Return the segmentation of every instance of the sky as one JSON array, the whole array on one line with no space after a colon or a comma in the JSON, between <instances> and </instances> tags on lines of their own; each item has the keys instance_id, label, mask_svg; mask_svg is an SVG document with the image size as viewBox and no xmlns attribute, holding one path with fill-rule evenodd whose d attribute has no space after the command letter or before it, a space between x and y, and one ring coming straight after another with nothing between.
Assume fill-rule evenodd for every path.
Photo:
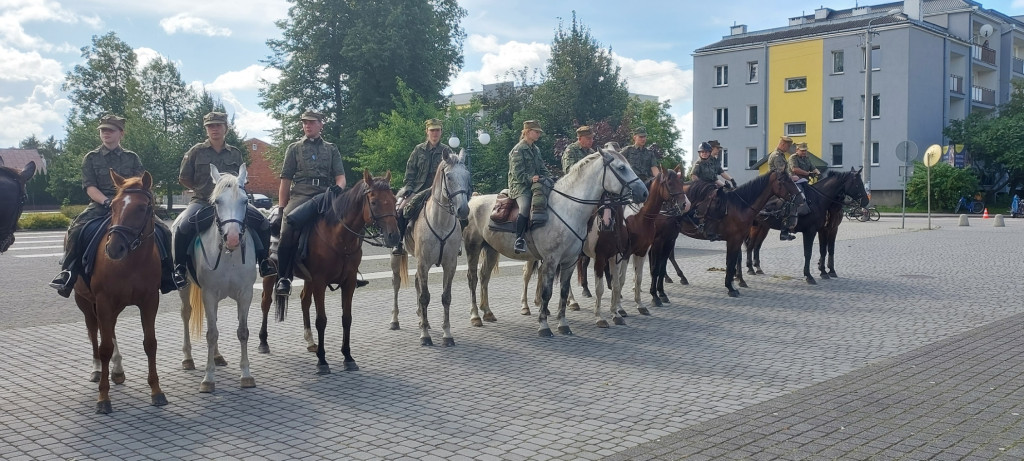
<instances>
[{"instance_id":1,"label":"sky","mask_svg":"<svg viewBox=\"0 0 1024 461\"><path fill-rule=\"evenodd\" d=\"M186 83L207 90L224 102L241 135L266 139L275 122L259 105L258 90L263 80L274 82L279 75L261 64L271 53L265 41L282 36L274 21L286 18L289 4L286 0L170 0L135 2L119 0L0 0L0 147L13 147L30 135L63 139L70 102L60 88L66 74L83 61L80 48L90 46L92 38L113 31L137 52L141 66L158 56L174 61ZM854 7L858 0L834 0L827 4L819 0L731 0L720 3L687 0L645 1L535 1L459 0L468 13L461 23L466 33L463 68L451 78L447 94L479 90L483 84L499 82L508 69L545 69L551 42L559 23L570 23L574 9L579 20L603 48L610 48L630 91L669 101L683 138L677 147L692 151L692 50L720 40L733 24L746 24L751 31L787 26L788 18L809 13L824 5L835 10ZM990 0L981 2L984 7L1012 15L1024 15L1024 0ZM859 1L860 6L886 3L881 1Z\"/></svg>"}]
</instances>

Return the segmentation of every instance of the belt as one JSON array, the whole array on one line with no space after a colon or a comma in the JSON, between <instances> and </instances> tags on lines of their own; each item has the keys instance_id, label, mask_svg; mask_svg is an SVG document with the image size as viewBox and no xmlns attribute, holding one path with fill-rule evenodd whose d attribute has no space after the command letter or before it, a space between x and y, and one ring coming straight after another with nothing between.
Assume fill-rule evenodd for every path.
<instances>
[{"instance_id":1,"label":"belt","mask_svg":"<svg viewBox=\"0 0 1024 461\"><path fill-rule=\"evenodd\" d=\"M294 180L295 183L304 184L309 184L317 187L322 186L326 187L331 183L329 179L322 177L316 178L305 178Z\"/></svg>"}]
</instances>

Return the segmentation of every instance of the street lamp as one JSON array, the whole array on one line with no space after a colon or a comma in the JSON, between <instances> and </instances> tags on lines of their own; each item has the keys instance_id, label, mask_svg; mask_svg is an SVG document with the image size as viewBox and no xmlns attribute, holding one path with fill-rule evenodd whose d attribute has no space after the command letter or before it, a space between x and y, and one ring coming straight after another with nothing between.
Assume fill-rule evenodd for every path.
<instances>
[{"instance_id":1,"label":"street lamp","mask_svg":"<svg viewBox=\"0 0 1024 461\"><path fill-rule=\"evenodd\" d=\"M448 141L449 146L456 150L461 144L461 140L454 134L461 125L464 134L467 138L467 143L464 148L466 153L465 163L468 170L470 166L470 148L472 141L469 134L474 132L473 127L475 121L474 117L457 117L450 122L457 128L452 130L453 134ZM477 130L477 141L482 145L487 145L490 141L490 135L486 132L482 130Z\"/></svg>"},{"instance_id":2,"label":"street lamp","mask_svg":"<svg viewBox=\"0 0 1024 461\"><path fill-rule=\"evenodd\" d=\"M870 181L871 177L872 144L871 129L871 119L873 102L872 83L872 37L873 33L871 29L872 23L877 20L895 15L901 12L897 7L888 11L883 15L868 21L865 36L865 77L863 137L863 157L862 180L869 197L871 189Z\"/></svg>"}]
</instances>

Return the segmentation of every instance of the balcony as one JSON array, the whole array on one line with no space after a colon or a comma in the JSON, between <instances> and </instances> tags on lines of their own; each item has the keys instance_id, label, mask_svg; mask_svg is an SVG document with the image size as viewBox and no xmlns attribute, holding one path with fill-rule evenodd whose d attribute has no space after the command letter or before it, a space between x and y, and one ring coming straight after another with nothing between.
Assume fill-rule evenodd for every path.
<instances>
[{"instance_id":1,"label":"balcony","mask_svg":"<svg viewBox=\"0 0 1024 461\"><path fill-rule=\"evenodd\" d=\"M990 48L978 45L972 45L972 57L977 60L981 61L992 66L996 66L996 51Z\"/></svg>"},{"instance_id":2,"label":"balcony","mask_svg":"<svg viewBox=\"0 0 1024 461\"><path fill-rule=\"evenodd\" d=\"M965 77L953 74L950 74L950 92L955 93L962 95L964 94L964 78Z\"/></svg>"},{"instance_id":3,"label":"balcony","mask_svg":"<svg viewBox=\"0 0 1024 461\"><path fill-rule=\"evenodd\" d=\"M1024 74L1024 59L1013 57L1012 60L1012 71L1018 74Z\"/></svg>"},{"instance_id":4,"label":"balcony","mask_svg":"<svg viewBox=\"0 0 1024 461\"><path fill-rule=\"evenodd\" d=\"M973 102L976 102L989 105L995 105L995 90L990 89L978 86L972 86L972 91L971 98Z\"/></svg>"}]
</instances>

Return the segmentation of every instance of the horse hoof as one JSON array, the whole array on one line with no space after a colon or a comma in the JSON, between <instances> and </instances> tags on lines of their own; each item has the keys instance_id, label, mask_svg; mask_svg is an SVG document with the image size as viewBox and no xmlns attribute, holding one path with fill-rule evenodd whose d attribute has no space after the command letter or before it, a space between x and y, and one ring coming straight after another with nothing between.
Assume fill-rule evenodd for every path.
<instances>
[{"instance_id":1,"label":"horse hoof","mask_svg":"<svg viewBox=\"0 0 1024 461\"><path fill-rule=\"evenodd\" d=\"M592 294L587 287L582 290L582 296L587 298L591 298L592 296Z\"/></svg>"},{"instance_id":2,"label":"horse hoof","mask_svg":"<svg viewBox=\"0 0 1024 461\"><path fill-rule=\"evenodd\" d=\"M353 361L347 361L344 363L344 367L345 371L359 371L359 368L357 364Z\"/></svg>"},{"instance_id":3,"label":"horse hoof","mask_svg":"<svg viewBox=\"0 0 1024 461\"><path fill-rule=\"evenodd\" d=\"M184 359L182 362L182 369L185 370L194 370L195 368L194 360L192 359Z\"/></svg>"},{"instance_id":4,"label":"horse hoof","mask_svg":"<svg viewBox=\"0 0 1024 461\"><path fill-rule=\"evenodd\" d=\"M122 373L113 373L111 374L111 378L114 383L119 385L124 383L126 378L125 373L121 372Z\"/></svg>"},{"instance_id":5,"label":"horse hoof","mask_svg":"<svg viewBox=\"0 0 1024 461\"><path fill-rule=\"evenodd\" d=\"M685 285L689 285L689 283L687 279L685 278L681 278L680 283L680 284Z\"/></svg>"},{"instance_id":6,"label":"horse hoof","mask_svg":"<svg viewBox=\"0 0 1024 461\"><path fill-rule=\"evenodd\" d=\"M616 325L625 325L625 320L620 317L613 317L613 323Z\"/></svg>"},{"instance_id":7,"label":"horse hoof","mask_svg":"<svg viewBox=\"0 0 1024 461\"><path fill-rule=\"evenodd\" d=\"M307 351L310 352L317 352L318 348L318 346L314 345L308 345L307 347Z\"/></svg>"},{"instance_id":8,"label":"horse hoof","mask_svg":"<svg viewBox=\"0 0 1024 461\"><path fill-rule=\"evenodd\" d=\"M568 306L568 310L574 311L578 311L580 310L580 306L579 305L577 302L573 302Z\"/></svg>"},{"instance_id":9,"label":"horse hoof","mask_svg":"<svg viewBox=\"0 0 1024 461\"><path fill-rule=\"evenodd\" d=\"M741 287L746 288L750 287L746 284L746 282L741 280L741 281L738 282L738 285Z\"/></svg>"},{"instance_id":10,"label":"horse hoof","mask_svg":"<svg viewBox=\"0 0 1024 461\"><path fill-rule=\"evenodd\" d=\"M455 344L454 339L449 337L450 338L444 338L443 341L443 346L446 347L450 347L455 346Z\"/></svg>"},{"instance_id":11,"label":"horse hoof","mask_svg":"<svg viewBox=\"0 0 1024 461\"><path fill-rule=\"evenodd\" d=\"M823 272L822 271L819 275L823 280L827 280L831 278L830 277L827 273Z\"/></svg>"},{"instance_id":12,"label":"horse hoof","mask_svg":"<svg viewBox=\"0 0 1024 461\"><path fill-rule=\"evenodd\" d=\"M270 353L270 349L268 343L261 343L258 347L258 352L262 354L268 354Z\"/></svg>"},{"instance_id":13,"label":"horse hoof","mask_svg":"<svg viewBox=\"0 0 1024 461\"><path fill-rule=\"evenodd\" d=\"M763 270L759 269L756 270L756 275L764 275L764 274Z\"/></svg>"},{"instance_id":14,"label":"horse hoof","mask_svg":"<svg viewBox=\"0 0 1024 461\"><path fill-rule=\"evenodd\" d=\"M90 376L90 382L94 382L95 383L100 381L101 379L101 373L98 371L94 371Z\"/></svg>"},{"instance_id":15,"label":"horse hoof","mask_svg":"<svg viewBox=\"0 0 1024 461\"><path fill-rule=\"evenodd\" d=\"M559 333L565 335L572 335L572 332L569 326L559 326L558 329Z\"/></svg>"},{"instance_id":16,"label":"horse hoof","mask_svg":"<svg viewBox=\"0 0 1024 461\"><path fill-rule=\"evenodd\" d=\"M483 325L483 321L479 318L473 318L470 320L471 326L478 327L482 327Z\"/></svg>"},{"instance_id":17,"label":"horse hoof","mask_svg":"<svg viewBox=\"0 0 1024 461\"><path fill-rule=\"evenodd\" d=\"M642 315L651 315L649 310L645 307L641 306L642 307L638 307L638 313L640 313Z\"/></svg>"},{"instance_id":18,"label":"horse hoof","mask_svg":"<svg viewBox=\"0 0 1024 461\"><path fill-rule=\"evenodd\" d=\"M390 330L395 331L400 330L399 322L395 321L390 323Z\"/></svg>"},{"instance_id":19,"label":"horse hoof","mask_svg":"<svg viewBox=\"0 0 1024 461\"><path fill-rule=\"evenodd\" d=\"M628 313L624 310L620 308L615 312L621 317L627 317L628 315Z\"/></svg>"},{"instance_id":20,"label":"horse hoof","mask_svg":"<svg viewBox=\"0 0 1024 461\"><path fill-rule=\"evenodd\" d=\"M654 296L653 298L652 296L652 300L651 304L656 307L662 307L663 305L659 297Z\"/></svg>"},{"instance_id":21,"label":"horse hoof","mask_svg":"<svg viewBox=\"0 0 1024 461\"><path fill-rule=\"evenodd\" d=\"M211 382L203 381L205 382L201 382L199 389L200 394L201 393L211 393L215 391L215 382Z\"/></svg>"},{"instance_id":22,"label":"horse hoof","mask_svg":"<svg viewBox=\"0 0 1024 461\"><path fill-rule=\"evenodd\" d=\"M814 285L816 285L817 284L814 278L810 276L805 277L807 284Z\"/></svg>"},{"instance_id":23,"label":"horse hoof","mask_svg":"<svg viewBox=\"0 0 1024 461\"><path fill-rule=\"evenodd\" d=\"M539 329L539 336L542 337L551 337L554 335L553 334L549 328Z\"/></svg>"},{"instance_id":24,"label":"horse hoof","mask_svg":"<svg viewBox=\"0 0 1024 461\"><path fill-rule=\"evenodd\" d=\"M495 316L494 316L492 312L488 312L483 316L483 320L487 322L495 322L497 321Z\"/></svg>"},{"instance_id":25,"label":"horse hoof","mask_svg":"<svg viewBox=\"0 0 1024 461\"><path fill-rule=\"evenodd\" d=\"M244 377L240 379L240 384L241 388L254 388L256 387L256 383L254 377L249 376L251 377Z\"/></svg>"},{"instance_id":26,"label":"horse hoof","mask_svg":"<svg viewBox=\"0 0 1024 461\"><path fill-rule=\"evenodd\" d=\"M430 337L422 337L420 341L421 346L434 346Z\"/></svg>"},{"instance_id":27,"label":"horse hoof","mask_svg":"<svg viewBox=\"0 0 1024 461\"><path fill-rule=\"evenodd\" d=\"M162 393L153 394L151 397L151 406L165 406L168 402L165 394L161 392Z\"/></svg>"},{"instance_id":28,"label":"horse hoof","mask_svg":"<svg viewBox=\"0 0 1024 461\"><path fill-rule=\"evenodd\" d=\"M599 328L609 328L609 325L606 320L602 319L601 319L596 322L596 326Z\"/></svg>"},{"instance_id":29,"label":"horse hoof","mask_svg":"<svg viewBox=\"0 0 1024 461\"><path fill-rule=\"evenodd\" d=\"M670 301L666 294L660 294L659 296L660 300L664 303L670 303Z\"/></svg>"},{"instance_id":30,"label":"horse hoof","mask_svg":"<svg viewBox=\"0 0 1024 461\"><path fill-rule=\"evenodd\" d=\"M734 298L739 296L739 291L737 290L729 290L728 295L729 297L733 297Z\"/></svg>"},{"instance_id":31,"label":"horse hoof","mask_svg":"<svg viewBox=\"0 0 1024 461\"><path fill-rule=\"evenodd\" d=\"M321 364L323 365L318 365L317 369L317 373L318 375L322 375L331 374L331 371L329 365L325 364Z\"/></svg>"},{"instance_id":32,"label":"horse hoof","mask_svg":"<svg viewBox=\"0 0 1024 461\"><path fill-rule=\"evenodd\" d=\"M838 277L835 271L831 271L828 273L830 277L834 278L838 278Z\"/></svg>"},{"instance_id":33,"label":"horse hoof","mask_svg":"<svg viewBox=\"0 0 1024 461\"><path fill-rule=\"evenodd\" d=\"M223 358L224 357L219 355L214 357L214 362L216 366L226 366L228 365L227 361Z\"/></svg>"},{"instance_id":34,"label":"horse hoof","mask_svg":"<svg viewBox=\"0 0 1024 461\"><path fill-rule=\"evenodd\" d=\"M112 407L111 403L109 399L101 401L97 401L96 414L108 414L112 413Z\"/></svg>"},{"instance_id":35,"label":"horse hoof","mask_svg":"<svg viewBox=\"0 0 1024 461\"><path fill-rule=\"evenodd\" d=\"M747 272L748 275L755 275L756 273L753 269L749 269L749 267L746 272Z\"/></svg>"},{"instance_id":36,"label":"horse hoof","mask_svg":"<svg viewBox=\"0 0 1024 461\"><path fill-rule=\"evenodd\" d=\"M521 309L521 315L527 316L531 315L531 312L529 308L527 307L525 307Z\"/></svg>"}]
</instances>

